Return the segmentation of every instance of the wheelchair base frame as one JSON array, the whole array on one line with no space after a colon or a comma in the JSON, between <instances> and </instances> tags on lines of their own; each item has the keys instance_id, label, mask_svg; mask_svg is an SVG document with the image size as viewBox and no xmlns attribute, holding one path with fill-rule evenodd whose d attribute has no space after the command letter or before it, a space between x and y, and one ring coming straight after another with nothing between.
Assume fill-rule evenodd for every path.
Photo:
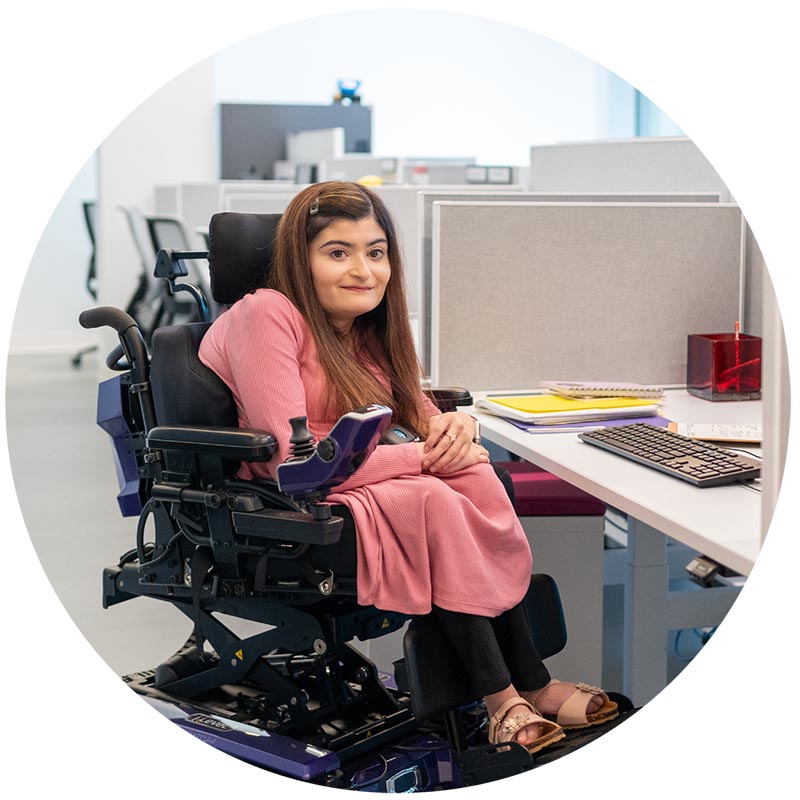
<instances>
[{"instance_id":1,"label":"wheelchair base frame","mask_svg":"<svg viewBox=\"0 0 800 800\"><path fill-rule=\"evenodd\" d=\"M349 745L339 750L330 749L290 737L255 723L244 707L237 708L236 694L247 695L250 687L230 686L226 694L189 700L181 699L155 687L155 670L149 670L125 676L123 680L153 707L184 730L221 751L252 764L287 777L337 788L392 792L422 791L465 786L460 769L446 740L434 734L420 731L413 717L396 720L387 719L360 726L349 733L352 739ZM391 685L390 677L382 673L381 678Z\"/></svg>"}]
</instances>

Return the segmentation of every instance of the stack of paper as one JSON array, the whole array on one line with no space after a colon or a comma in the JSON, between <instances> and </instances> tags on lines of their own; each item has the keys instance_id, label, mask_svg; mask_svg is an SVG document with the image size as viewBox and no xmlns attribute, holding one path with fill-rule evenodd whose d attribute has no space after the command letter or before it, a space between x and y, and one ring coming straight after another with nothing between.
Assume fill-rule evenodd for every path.
<instances>
[{"instance_id":1,"label":"stack of paper","mask_svg":"<svg viewBox=\"0 0 800 800\"><path fill-rule=\"evenodd\" d=\"M583 399L568 398L555 395L520 395L516 396L494 396L476 401L477 408L492 414L532 425L549 425L635 417L645 417L657 414L661 404L650 400L622 397Z\"/></svg>"},{"instance_id":2,"label":"stack of paper","mask_svg":"<svg viewBox=\"0 0 800 800\"><path fill-rule=\"evenodd\" d=\"M661 399L664 394L664 388L659 385L615 382L577 381L542 381L541 386L560 396L578 398L615 397L628 397L655 400Z\"/></svg>"}]
</instances>

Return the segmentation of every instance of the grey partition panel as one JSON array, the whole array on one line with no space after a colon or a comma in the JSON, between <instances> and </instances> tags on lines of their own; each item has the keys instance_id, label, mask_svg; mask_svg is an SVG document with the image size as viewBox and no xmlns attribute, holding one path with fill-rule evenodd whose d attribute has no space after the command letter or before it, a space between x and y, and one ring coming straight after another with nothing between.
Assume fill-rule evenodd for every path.
<instances>
[{"instance_id":1,"label":"grey partition panel","mask_svg":"<svg viewBox=\"0 0 800 800\"><path fill-rule=\"evenodd\" d=\"M271 192L263 194L253 193L226 193L224 197L224 211L252 213L283 213L297 192L287 191L285 192Z\"/></svg>"},{"instance_id":2,"label":"grey partition panel","mask_svg":"<svg viewBox=\"0 0 800 800\"><path fill-rule=\"evenodd\" d=\"M745 251L745 296L743 326L742 330L746 333L753 335L763 335L763 302L764 284L769 278L764 274L767 268L757 241L748 224L746 228Z\"/></svg>"},{"instance_id":3,"label":"grey partition panel","mask_svg":"<svg viewBox=\"0 0 800 800\"><path fill-rule=\"evenodd\" d=\"M417 235L416 200L418 191L414 186L383 185L374 188L375 192L382 198L394 221L399 245L403 259L405 275L405 286L409 312L417 318L420 312L420 299L421 283L416 251L414 245Z\"/></svg>"},{"instance_id":4,"label":"grey partition panel","mask_svg":"<svg viewBox=\"0 0 800 800\"><path fill-rule=\"evenodd\" d=\"M191 227L208 226L211 216L222 210L220 185L216 183L206 184L186 184L181 187L180 198L181 196L180 213L187 223Z\"/></svg>"},{"instance_id":5,"label":"grey partition panel","mask_svg":"<svg viewBox=\"0 0 800 800\"><path fill-rule=\"evenodd\" d=\"M439 203L434 208L434 264L432 377L435 383L469 386L473 390L512 390L534 387L546 379L571 379L685 383L686 334L731 331L739 309L742 216L737 206L714 204L603 204Z\"/></svg>"},{"instance_id":6,"label":"grey partition panel","mask_svg":"<svg viewBox=\"0 0 800 800\"><path fill-rule=\"evenodd\" d=\"M418 201L418 215L420 232L417 239L419 247L418 263L421 274L420 333L422 345L421 359L425 370L429 373L431 366L430 334L431 324L432 217L433 204L437 202L454 201L465 201L473 198L482 202L655 202L694 203L720 202L719 193L666 192L656 193L634 192L609 192L597 193L575 192L524 192L517 186L510 186L503 190L497 189L448 192L433 190L420 193Z\"/></svg>"},{"instance_id":7,"label":"grey partition panel","mask_svg":"<svg viewBox=\"0 0 800 800\"><path fill-rule=\"evenodd\" d=\"M418 199L421 193L429 191L445 192L447 196L458 190L458 186L441 185L437 186L427 186L411 184L384 184L373 189L383 199L395 223L404 261L408 304L412 315L419 318L423 313L422 298L430 293L423 290L423 276L420 264L420 251L418 245L420 237L420 229L418 209ZM521 186L510 185L503 188L503 194L522 190ZM428 267L426 287L430 286L430 271ZM474 193L465 195L471 197Z\"/></svg>"},{"instance_id":8,"label":"grey partition panel","mask_svg":"<svg viewBox=\"0 0 800 800\"><path fill-rule=\"evenodd\" d=\"M582 191L586 192L635 191L649 192L668 191L711 191L720 193L724 202L732 200L729 190L720 176L693 142L686 137L672 138L663 137L564 143L531 147L530 158L529 188L533 191Z\"/></svg>"},{"instance_id":9,"label":"grey partition panel","mask_svg":"<svg viewBox=\"0 0 800 800\"><path fill-rule=\"evenodd\" d=\"M168 185L160 186L158 185L154 187L154 212L157 214L179 214L179 188L175 185Z\"/></svg>"}]
</instances>

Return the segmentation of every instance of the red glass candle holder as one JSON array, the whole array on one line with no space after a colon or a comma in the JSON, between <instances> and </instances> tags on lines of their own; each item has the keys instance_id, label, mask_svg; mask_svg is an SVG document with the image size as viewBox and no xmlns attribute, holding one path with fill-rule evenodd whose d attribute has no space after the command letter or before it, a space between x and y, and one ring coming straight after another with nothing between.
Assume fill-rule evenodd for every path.
<instances>
[{"instance_id":1,"label":"red glass candle holder","mask_svg":"<svg viewBox=\"0 0 800 800\"><path fill-rule=\"evenodd\" d=\"M761 364L762 342L760 337L739 333L720 333L716 334L692 334L688 336L687 373L687 391L691 394L711 401L723 401L761 399Z\"/></svg>"}]
</instances>

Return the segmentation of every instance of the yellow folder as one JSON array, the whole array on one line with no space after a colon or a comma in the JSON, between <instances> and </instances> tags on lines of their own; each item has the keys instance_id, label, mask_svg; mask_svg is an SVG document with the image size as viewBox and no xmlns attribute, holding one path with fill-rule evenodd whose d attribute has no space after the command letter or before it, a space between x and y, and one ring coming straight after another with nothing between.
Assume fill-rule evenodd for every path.
<instances>
[{"instance_id":1,"label":"yellow folder","mask_svg":"<svg viewBox=\"0 0 800 800\"><path fill-rule=\"evenodd\" d=\"M486 398L494 403L527 413L551 413L595 409L611 409L653 405L653 400L623 397L579 399L550 395L530 395L528 396L515 396L493 397Z\"/></svg>"},{"instance_id":2,"label":"yellow folder","mask_svg":"<svg viewBox=\"0 0 800 800\"><path fill-rule=\"evenodd\" d=\"M661 404L650 399L622 397L579 399L547 394L545 395L513 395L488 397L477 402L476 407L493 414L531 423L587 420L634 416L645 416L657 414Z\"/></svg>"}]
</instances>

